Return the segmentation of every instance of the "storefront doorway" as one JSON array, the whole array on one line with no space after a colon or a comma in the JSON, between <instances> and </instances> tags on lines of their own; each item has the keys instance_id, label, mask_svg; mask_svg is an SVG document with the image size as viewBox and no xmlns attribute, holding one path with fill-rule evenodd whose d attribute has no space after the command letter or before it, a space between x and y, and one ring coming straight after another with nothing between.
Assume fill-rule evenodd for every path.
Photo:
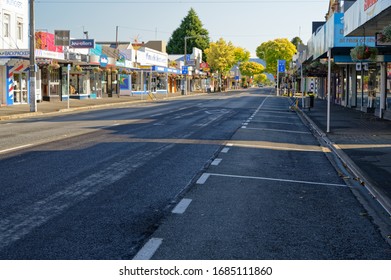
<instances>
[{"instance_id":1,"label":"storefront doorway","mask_svg":"<svg viewBox=\"0 0 391 280\"><path fill-rule=\"evenodd\" d=\"M19 73L14 73L14 80L13 78L14 84L13 86L14 90L14 104L27 104L28 102L28 89L27 84L28 86L28 76L26 72L21 72Z\"/></svg>"},{"instance_id":2,"label":"storefront doorway","mask_svg":"<svg viewBox=\"0 0 391 280\"><path fill-rule=\"evenodd\" d=\"M376 107L380 107L380 66L376 64L367 64L362 63L362 68L357 70L357 108L365 112L374 112Z\"/></svg>"}]
</instances>

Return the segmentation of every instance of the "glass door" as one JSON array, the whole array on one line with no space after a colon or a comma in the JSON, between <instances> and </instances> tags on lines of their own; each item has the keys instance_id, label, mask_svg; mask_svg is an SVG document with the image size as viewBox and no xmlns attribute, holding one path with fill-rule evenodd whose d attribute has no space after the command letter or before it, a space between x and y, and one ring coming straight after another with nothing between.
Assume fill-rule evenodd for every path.
<instances>
[{"instance_id":1,"label":"glass door","mask_svg":"<svg viewBox=\"0 0 391 280\"><path fill-rule=\"evenodd\" d=\"M20 73L14 73L14 103L17 104L27 104L28 102L28 90L27 86L28 82L28 77L26 72L22 72Z\"/></svg>"}]
</instances>

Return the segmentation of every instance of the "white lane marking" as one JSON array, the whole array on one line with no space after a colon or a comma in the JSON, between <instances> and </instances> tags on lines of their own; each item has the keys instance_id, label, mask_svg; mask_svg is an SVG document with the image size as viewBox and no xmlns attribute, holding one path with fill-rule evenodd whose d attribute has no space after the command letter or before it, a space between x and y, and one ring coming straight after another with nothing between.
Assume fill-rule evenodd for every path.
<instances>
[{"instance_id":1,"label":"white lane marking","mask_svg":"<svg viewBox=\"0 0 391 280\"><path fill-rule=\"evenodd\" d=\"M28 145L24 145L12 148L6 149L0 151L0 155L2 153L5 153L21 149L29 147L33 145L34 144L26 144Z\"/></svg>"},{"instance_id":2,"label":"white lane marking","mask_svg":"<svg viewBox=\"0 0 391 280\"><path fill-rule=\"evenodd\" d=\"M234 178L251 179L259 180L274 181L281 182L296 183L314 185L330 186L339 187L347 187L347 185L345 184L338 184L319 182L306 181L294 180L283 179L273 178L262 177L246 176L235 175L225 174L210 173L208 174L209 176L226 177Z\"/></svg>"},{"instance_id":3,"label":"white lane marking","mask_svg":"<svg viewBox=\"0 0 391 280\"><path fill-rule=\"evenodd\" d=\"M248 127L246 126L242 126L242 129L246 129Z\"/></svg>"},{"instance_id":4,"label":"white lane marking","mask_svg":"<svg viewBox=\"0 0 391 280\"><path fill-rule=\"evenodd\" d=\"M192 199L182 199L172 211L172 213L177 214L183 214L187 209L191 203L192 201Z\"/></svg>"},{"instance_id":5,"label":"white lane marking","mask_svg":"<svg viewBox=\"0 0 391 280\"><path fill-rule=\"evenodd\" d=\"M218 166L222 161L223 160L218 158L214 160L211 164L211 165L216 166Z\"/></svg>"},{"instance_id":6,"label":"white lane marking","mask_svg":"<svg viewBox=\"0 0 391 280\"><path fill-rule=\"evenodd\" d=\"M235 145L233 143L230 143L226 144L226 147L233 147Z\"/></svg>"},{"instance_id":7,"label":"white lane marking","mask_svg":"<svg viewBox=\"0 0 391 280\"><path fill-rule=\"evenodd\" d=\"M136 255L133 259L134 260L150 260L156 252L161 245L163 241L163 239L159 238L151 238Z\"/></svg>"},{"instance_id":8,"label":"white lane marking","mask_svg":"<svg viewBox=\"0 0 391 280\"><path fill-rule=\"evenodd\" d=\"M228 148L223 148L221 152L224 153L228 153L230 149Z\"/></svg>"},{"instance_id":9,"label":"white lane marking","mask_svg":"<svg viewBox=\"0 0 391 280\"><path fill-rule=\"evenodd\" d=\"M196 183L199 184L205 184L205 183L208 179L210 176L210 174L208 173L204 173L198 180Z\"/></svg>"},{"instance_id":10,"label":"white lane marking","mask_svg":"<svg viewBox=\"0 0 391 280\"><path fill-rule=\"evenodd\" d=\"M292 115L292 112L287 112L286 110L284 111L278 111L268 110L262 109L261 113L266 113L270 114L271 113L280 114L278 115L283 114Z\"/></svg>"},{"instance_id":11,"label":"white lane marking","mask_svg":"<svg viewBox=\"0 0 391 280\"><path fill-rule=\"evenodd\" d=\"M267 131L279 132L288 133L305 134L312 134L309 132L294 131L288 130L281 130L275 129L259 128L248 128L248 130L252 130Z\"/></svg>"},{"instance_id":12,"label":"white lane marking","mask_svg":"<svg viewBox=\"0 0 391 280\"><path fill-rule=\"evenodd\" d=\"M297 124L290 122L284 122L272 121L268 121L258 120L254 122L257 123L263 123L278 124L294 125L300 125L305 126L301 123L302 124L295 123Z\"/></svg>"},{"instance_id":13,"label":"white lane marking","mask_svg":"<svg viewBox=\"0 0 391 280\"><path fill-rule=\"evenodd\" d=\"M243 123L244 126L248 126L249 124L249 122L247 122Z\"/></svg>"},{"instance_id":14,"label":"white lane marking","mask_svg":"<svg viewBox=\"0 0 391 280\"><path fill-rule=\"evenodd\" d=\"M163 114L162 113L158 113L158 114L151 115L151 117L153 117L162 116Z\"/></svg>"}]
</instances>

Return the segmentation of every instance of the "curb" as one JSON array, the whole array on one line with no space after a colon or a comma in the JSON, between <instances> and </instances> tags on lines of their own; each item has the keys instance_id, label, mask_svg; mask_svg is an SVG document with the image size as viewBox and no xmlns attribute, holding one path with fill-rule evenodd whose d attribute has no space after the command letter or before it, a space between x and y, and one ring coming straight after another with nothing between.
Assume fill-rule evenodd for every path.
<instances>
[{"instance_id":1,"label":"curb","mask_svg":"<svg viewBox=\"0 0 391 280\"><path fill-rule=\"evenodd\" d=\"M330 149L356 178L370 193L380 204L391 217L391 201L382 191L377 188L370 178L366 177L363 172L345 152L336 144L331 141L327 136L327 134L322 131L302 110L298 109L297 111L307 122L310 126L318 135Z\"/></svg>"}]
</instances>

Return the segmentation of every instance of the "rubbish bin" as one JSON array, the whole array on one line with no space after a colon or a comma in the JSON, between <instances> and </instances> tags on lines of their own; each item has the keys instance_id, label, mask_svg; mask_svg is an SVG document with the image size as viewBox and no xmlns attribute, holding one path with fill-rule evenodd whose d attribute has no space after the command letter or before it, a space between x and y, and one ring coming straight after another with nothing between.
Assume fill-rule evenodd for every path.
<instances>
[{"instance_id":1,"label":"rubbish bin","mask_svg":"<svg viewBox=\"0 0 391 280\"><path fill-rule=\"evenodd\" d=\"M313 108L314 106L314 95L309 95L310 101L310 105L309 103L310 108Z\"/></svg>"},{"instance_id":2,"label":"rubbish bin","mask_svg":"<svg viewBox=\"0 0 391 280\"><path fill-rule=\"evenodd\" d=\"M310 97L308 96L304 96L306 97L302 98L302 109L309 109L310 107Z\"/></svg>"}]
</instances>

